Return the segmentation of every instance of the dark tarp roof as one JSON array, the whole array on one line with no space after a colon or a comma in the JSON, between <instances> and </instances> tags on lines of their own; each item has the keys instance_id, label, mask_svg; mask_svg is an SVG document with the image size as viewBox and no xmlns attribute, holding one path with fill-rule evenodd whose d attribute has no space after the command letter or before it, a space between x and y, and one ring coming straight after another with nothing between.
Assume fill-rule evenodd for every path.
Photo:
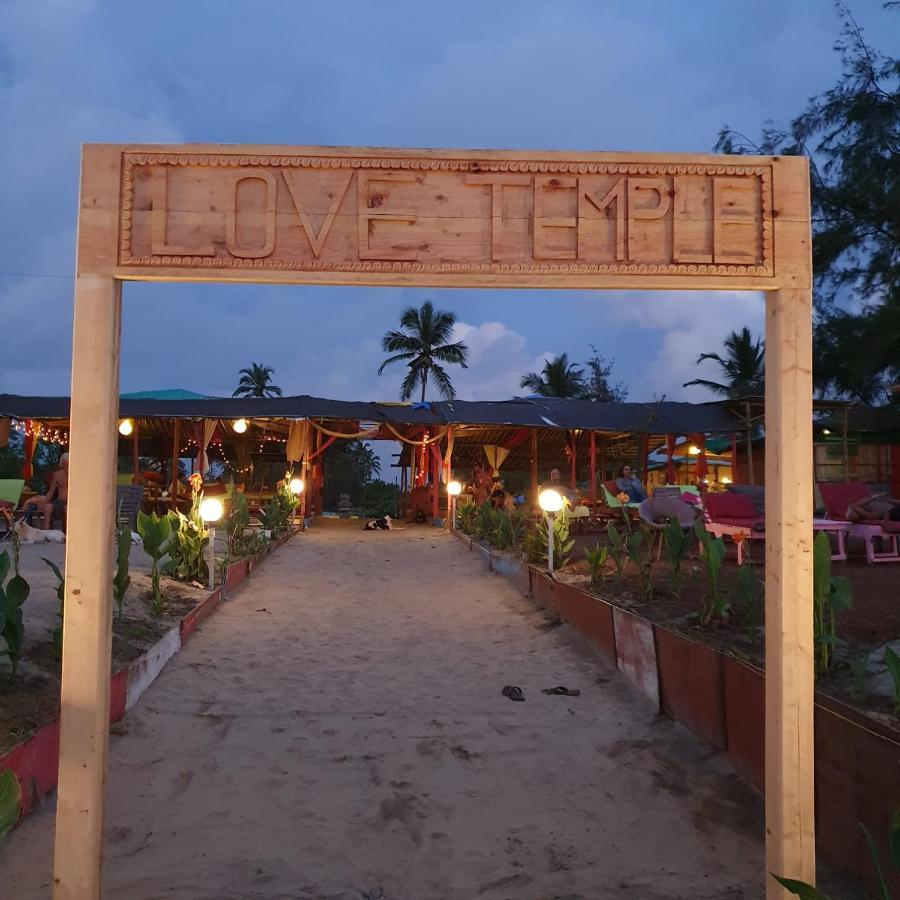
<instances>
[{"instance_id":1,"label":"dark tarp roof","mask_svg":"<svg viewBox=\"0 0 900 900\"><path fill-rule=\"evenodd\" d=\"M318 418L379 423L384 422L429 426L456 424L573 429L656 434L702 432L727 432L740 428L740 420L719 403L699 404L670 402L648 403L604 403L587 400L548 398L521 398L505 401L442 401L423 404L400 404L333 400L302 395L276 398L224 398L163 400L152 397L120 399L120 415L138 418L240 418ZM69 412L69 397L31 397L0 394L0 416L40 419L67 419Z\"/></svg>"}]
</instances>

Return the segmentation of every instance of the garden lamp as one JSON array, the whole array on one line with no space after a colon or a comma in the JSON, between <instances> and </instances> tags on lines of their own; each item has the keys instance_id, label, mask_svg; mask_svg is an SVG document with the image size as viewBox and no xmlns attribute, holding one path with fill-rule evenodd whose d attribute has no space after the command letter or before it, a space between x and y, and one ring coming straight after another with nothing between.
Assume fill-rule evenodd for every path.
<instances>
[{"instance_id":1,"label":"garden lamp","mask_svg":"<svg viewBox=\"0 0 900 900\"><path fill-rule=\"evenodd\" d=\"M126 437L131 435L133 433L134 423L131 418L124 418L119 423L118 430L121 435Z\"/></svg>"},{"instance_id":2,"label":"garden lamp","mask_svg":"<svg viewBox=\"0 0 900 900\"><path fill-rule=\"evenodd\" d=\"M299 496L304 492L304 480L298 477L292 477L289 482L289 489L292 494L298 500L292 511L292 523L296 525L296 510L299 503Z\"/></svg>"},{"instance_id":3,"label":"garden lamp","mask_svg":"<svg viewBox=\"0 0 900 900\"><path fill-rule=\"evenodd\" d=\"M453 480L448 483L447 488L448 495L450 499L451 511L450 509L451 527L452 532L456 530L456 508L457 498L462 490L462 486L459 481Z\"/></svg>"},{"instance_id":4,"label":"garden lamp","mask_svg":"<svg viewBox=\"0 0 900 900\"><path fill-rule=\"evenodd\" d=\"M563 508L563 500L562 496L558 491L551 489L547 489L540 492L538 500L539 505L549 519L548 524L548 571L552 576L553 570L554 526L555 515Z\"/></svg>"},{"instance_id":5,"label":"garden lamp","mask_svg":"<svg viewBox=\"0 0 900 900\"><path fill-rule=\"evenodd\" d=\"M215 497L207 497L202 500L199 506L199 513L202 520L207 524L209 532L209 558L208 562L209 574L209 589L213 590L215 579L215 553L214 549L215 533L215 525L222 517L224 510L222 502Z\"/></svg>"}]
</instances>

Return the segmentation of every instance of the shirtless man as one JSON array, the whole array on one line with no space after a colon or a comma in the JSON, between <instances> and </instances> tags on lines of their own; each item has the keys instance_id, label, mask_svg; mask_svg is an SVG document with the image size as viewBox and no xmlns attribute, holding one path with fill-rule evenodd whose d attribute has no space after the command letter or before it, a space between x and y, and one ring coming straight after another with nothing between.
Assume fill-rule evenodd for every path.
<instances>
[{"instance_id":1,"label":"shirtless man","mask_svg":"<svg viewBox=\"0 0 900 900\"><path fill-rule=\"evenodd\" d=\"M888 497L882 493L850 505L847 510L847 520L857 523L867 521L888 520L900 520L900 500Z\"/></svg>"},{"instance_id":2,"label":"shirtless man","mask_svg":"<svg viewBox=\"0 0 900 900\"><path fill-rule=\"evenodd\" d=\"M51 528L54 511L62 514L64 525L68 490L68 473L69 453L62 453L59 467L51 476L47 493L43 496L35 496L26 502L24 509L33 508L42 518L42 528L47 529Z\"/></svg>"}]
</instances>

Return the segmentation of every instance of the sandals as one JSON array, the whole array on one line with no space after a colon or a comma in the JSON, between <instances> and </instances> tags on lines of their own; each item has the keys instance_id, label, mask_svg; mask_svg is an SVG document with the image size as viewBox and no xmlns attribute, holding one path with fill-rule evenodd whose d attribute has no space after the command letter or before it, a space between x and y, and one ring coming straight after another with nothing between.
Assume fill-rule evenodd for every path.
<instances>
[{"instance_id":1,"label":"sandals","mask_svg":"<svg viewBox=\"0 0 900 900\"><path fill-rule=\"evenodd\" d=\"M580 689L570 689L565 686L559 686L552 688L542 689L541 693L548 695L557 695L575 697L580 695Z\"/></svg>"},{"instance_id":2,"label":"sandals","mask_svg":"<svg viewBox=\"0 0 900 900\"><path fill-rule=\"evenodd\" d=\"M501 692L502 696L508 697L511 700L517 702L524 702L525 698L524 694L521 688L517 686L505 685Z\"/></svg>"}]
</instances>

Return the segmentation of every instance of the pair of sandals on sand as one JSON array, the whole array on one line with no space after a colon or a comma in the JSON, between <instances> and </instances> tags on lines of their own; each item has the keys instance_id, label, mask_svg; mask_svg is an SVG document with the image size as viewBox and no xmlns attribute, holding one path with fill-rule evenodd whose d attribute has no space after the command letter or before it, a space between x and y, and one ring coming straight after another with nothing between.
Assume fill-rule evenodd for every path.
<instances>
[{"instance_id":1,"label":"pair of sandals on sand","mask_svg":"<svg viewBox=\"0 0 900 900\"><path fill-rule=\"evenodd\" d=\"M505 685L500 693L514 702L524 702L525 698L524 693L519 686ZM552 688L542 689L541 693L548 695L554 695L574 697L581 694L580 689L570 689L565 686L559 686Z\"/></svg>"}]
</instances>

